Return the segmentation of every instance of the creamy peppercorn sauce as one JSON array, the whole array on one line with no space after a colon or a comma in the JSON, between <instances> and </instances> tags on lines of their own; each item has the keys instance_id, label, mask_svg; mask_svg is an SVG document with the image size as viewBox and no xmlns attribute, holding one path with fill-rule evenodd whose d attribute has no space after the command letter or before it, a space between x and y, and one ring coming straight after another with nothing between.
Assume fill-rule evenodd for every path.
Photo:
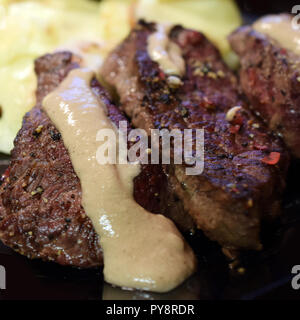
<instances>
[{"instance_id":1,"label":"creamy peppercorn sauce","mask_svg":"<svg viewBox=\"0 0 300 320\"><path fill-rule=\"evenodd\" d=\"M151 59L159 64L160 68L164 71L165 74L169 75L182 76L185 72L185 62L182 56L181 48L174 42L171 41L169 37L169 33L173 25L161 24L156 24L156 31L154 32L148 37L147 48L148 53Z\"/></svg>"},{"instance_id":2,"label":"creamy peppercorn sauce","mask_svg":"<svg viewBox=\"0 0 300 320\"><path fill-rule=\"evenodd\" d=\"M161 292L166 292L176 287L192 274L195 270L196 260L193 252L175 226L172 221L161 215L148 212L135 202L133 195L133 178L140 172L140 164L98 164L96 157L97 150L101 144L96 138L99 129L107 129L116 130L115 126L107 116L106 106L94 95L90 87L90 82L95 74L87 69L74 69L56 90L49 94L43 101L43 108L61 134L65 145L69 153L74 169L80 180L82 189L82 204L100 238L100 244L103 249L104 261L104 277L107 282L126 288L133 288Z\"/></svg>"},{"instance_id":3,"label":"creamy peppercorn sauce","mask_svg":"<svg viewBox=\"0 0 300 320\"><path fill-rule=\"evenodd\" d=\"M297 54L300 54L300 33L299 26L295 26L293 25L291 16L284 14L279 15L268 15L256 21L253 25L254 30L267 35L278 42L283 48L288 49L292 51Z\"/></svg>"}]
</instances>

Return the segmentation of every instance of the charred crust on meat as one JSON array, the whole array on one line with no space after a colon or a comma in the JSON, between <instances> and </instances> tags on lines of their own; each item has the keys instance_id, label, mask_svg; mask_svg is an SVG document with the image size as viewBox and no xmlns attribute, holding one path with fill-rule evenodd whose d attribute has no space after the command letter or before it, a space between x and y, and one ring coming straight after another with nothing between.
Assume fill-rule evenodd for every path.
<instances>
[{"instance_id":1,"label":"charred crust on meat","mask_svg":"<svg viewBox=\"0 0 300 320\"><path fill-rule=\"evenodd\" d=\"M55 141L59 141L61 138L61 134L58 132L51 130L50 131L50 135L52 140Z\"/></svg>"},{"instance_id":2,"label":"charred crust on meat","mask_svg":"<svg viewBox=\"0 0 300 320\"><path fill-rule=\"evenodd\" d=\"M281 94L284 96L286 96L287 93L285 93L287 92L282 89L280 89Z\"/></svg>"},{"instance_id":3,"label":"charred crust on meat","mask_svg":"<svg viewBox=\"0 0 300 320\"><path fill-rule=\"evenodd\" d=\"M170 95L165 93L162 93L159 98L159 100L163 103L167 104L170 103Z\"/></svg>"},{"instance_id":4,"label":"charred crust on meat","mask_svg":"<svg viewBox=\"0 0 300 320\"><path fill-rule=\"evenodd\" d=\"M182 31L183 31L183 27L180 25L174 25L170 32L170 37L173 38L177 38Z\"/></svg>"},{"instance_id":5,"label":"charred crust on meat","mask_svg":"<svg viewBox=\"0 0 300 320\"><path fill-rule=\"evenodd\" d=\"M135 27L134 31L138 31L142 29L144 29L152 32L156 31L156 27L155 23L149 23L147 22L143 19L139 19L137 25Z\"/></svg>"}]
</instances>

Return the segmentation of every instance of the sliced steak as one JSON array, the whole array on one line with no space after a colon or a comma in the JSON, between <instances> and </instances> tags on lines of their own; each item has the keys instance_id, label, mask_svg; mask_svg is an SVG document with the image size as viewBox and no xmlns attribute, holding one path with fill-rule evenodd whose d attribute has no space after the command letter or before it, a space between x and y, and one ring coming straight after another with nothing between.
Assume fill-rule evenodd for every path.
<instances>
[{"instance_id":1,"label":"sliced steak","mask_svg":"<svg viewBox=\"0 0 300 320\"><path fill-rule=\"evenodd\" d=\"M85 213L81 204L81 189L80 182L74 171L70 158L59 133L51 121L41 108L41 102L48 93L55 89L71 70L79 67L80 61L69 52L63 52L50 55L46 55L36 60L35 69L38 77L37 104L24 118L23 125L14 142L15 146L11 155L11 163L3 178L0 188L0 239L7 245L30 258L39 258L57 262L63 265L70 265L84 268L102 265L102 254L97 235L90 220ZM182 204L173 201L172 197L166 192L168 188L166 176L159 165L149 166L144 165L139 175L135 178L134 193L136 200L149 211L163 213L170 216L174 215L177 222L185 228L190 228L188 221L183 215ZM94 92L107 106L109 118L117 125L122 120L127 120L116 106L112 104L108 95L94 78L90 84Z\"/></svg>"},{"instance_id":2,"label":"sliced steak","mask_svg":"<svg viewBox=\"0 0 300 320\"><path fill-rule=\"evenodd\" d=\"M291 51L281 47L279 43L272 39L268 36L256 31L250 26L245 26L238 29L230 35L229 40L233 49L239 56L241 65L240 74L240 80L242 88L249 100L254 110L258 112L265 121L270 129L280 134L295 157L300 157L300 71L300 57Z\"/></svg>"},{"instance_id":3,"label":"sliced steak","mask_svg":"<svg viewBox=\"0 0 300 320\"><path fill-rule=\"evenodd\" d=\"M249 111L239 97L236 78L223 62L217 49L200 33L177 26L173 27L169 34L169 38L180 46L186 66L186 72L182 80L183 84L176 89L170 86L166 74L160 69L158 64L150 59L147 50L147 39L156 29L155 24L141 21L124 42L115 49L103 64L102 74L107 84L115 88L120 98L120 104L134 126L144 129L149 133L151 129L188 129L205 128L205 171L199 176L186 176L185 165L167 165L163 167L176 194L184 204L185 209L193 219L198 228L202 229L212 240L216 240L224 247L234 249L260 249L261 245L259 236L261 220L278 215L280 211L280 197L285 184L284 179L289 160L279 139L271 135L261 121ZM233 106L244 106L232 123L225 120L226 114ZM275 165L267 164L267 159L271 152L280 159Z\"/></svg>"}]
</instances>

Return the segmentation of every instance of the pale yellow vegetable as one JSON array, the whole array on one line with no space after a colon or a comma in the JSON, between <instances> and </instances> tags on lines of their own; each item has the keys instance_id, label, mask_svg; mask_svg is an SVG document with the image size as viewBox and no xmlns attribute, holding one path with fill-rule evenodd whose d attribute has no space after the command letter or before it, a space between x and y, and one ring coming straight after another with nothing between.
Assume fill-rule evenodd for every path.
<instances>
[{"instance_id":1,"label":"pale yellow vegetable","mask_svg":"<svg viewBox=\"0 0 300 320\"><path fill-rule=\"evenodd\" d=\"M85 54L85 63L93 66L101 64L103 56L102 52L105 45L100 40L99 3L83 0L64 0L16 1L0 0L0 101L2 116L0 120L0 152L9 153L13 145L13 140L21 125L23 116L35 103L34 93L36 86L36 79L33 68L34 59L48 52L52 52L58 48L65 49L71 49L80 55Z\"/></svg>"},{"instance_id":2,"label":"pale yellow vegetable","mask_svg":"<svg viewBox=\"0 0 300 320\"><path fill-rule=\"evenodd\" d=\"M201 31L215 43L225 55L229 50L229 45L226 36L241 24L241 19L240 14L233 0L150 0L139 0L137 6L136 17L145 17L149 20L163 22L165 21L177 24L181 24L185 27Z\"/></svg>"},{"instance_id":3,"label":"pale yellow vegetable","mask_svg":"<svg viewBox=\"0 0 300 320\"><path fill-rule=\"evenodd\" d=\"M203 32L209 39L215 43L225 57L230 51L229 44L226 36L241 24L241 17L238 8L233 0L103 0L101 4L101 9L100 14L102 23L106 26L102 37L107 37L107 40L117 43L125 37L130 29L130 22L132 22L132 18L138 19L143 18L149 21L168 22L175 24L180 24L188 28L194 29Z\"/></svg>"}]
</instances>

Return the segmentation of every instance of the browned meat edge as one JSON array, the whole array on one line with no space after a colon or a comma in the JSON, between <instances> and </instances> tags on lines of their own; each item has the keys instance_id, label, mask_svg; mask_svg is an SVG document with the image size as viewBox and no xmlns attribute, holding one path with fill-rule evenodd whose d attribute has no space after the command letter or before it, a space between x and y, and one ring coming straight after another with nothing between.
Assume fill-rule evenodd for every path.
<instances>
[{"instance_id":1,"label":"browned meat edge","mask_svg":"<svg viewBox=\"0 0 300 320\"><path fill-rule=\"evenodd\" d=\"M283 48L276 41L265 35L255 31L251 26L246 26L238 29L230 35L229 40L233 49L239 56L241 65L240 72L240 80L242 88L249 100L253 109L264 119L270 129L282 136L285 142L295 157L300 157L300 61L300 57L291 51Z\"/></svg>"}]
</instances>

